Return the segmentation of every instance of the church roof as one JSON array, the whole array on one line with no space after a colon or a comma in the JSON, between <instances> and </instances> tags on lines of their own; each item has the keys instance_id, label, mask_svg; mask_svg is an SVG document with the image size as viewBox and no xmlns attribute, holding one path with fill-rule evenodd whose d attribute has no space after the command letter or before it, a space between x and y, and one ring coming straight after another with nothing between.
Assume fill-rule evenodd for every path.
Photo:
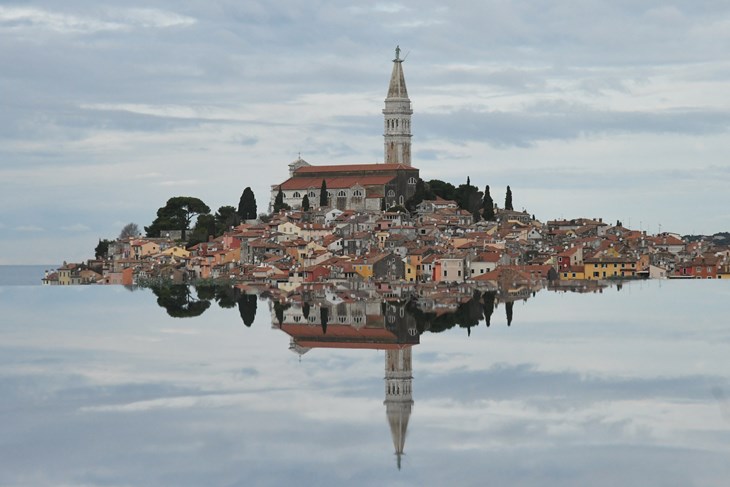
<instances>
[{"instance_id":1,"label":"church roof","mask_svg":"<svg viewBox=\"0 0 730 487\"><path fill-rule=\"evenodd\" d=\"M337 165L315 166L307 166L301 167L294 172L298 175L301 175L309 173L332 172L343 172L366 171L376 171L380 172L385 171L391 171L404 169L411 170L416 170L415 168L401 164L380 164L374 163L372 164L353 164Z\"/></svg>"},{"instance_id":2,"label":"church roof","mask_svg":"<svg viewBox=\"0 0 730 487\"><path fill-rule=\"evenodd\" d=\"M395 176L391 175L375 175L373 176L355 176L333 177L323 177L319 176L313 177L296 177L290 178L280 185L282 190L305 190L309 188L319 189L323 178L326 182L327 190L350 188L359 184L361 186L384 185L393 180Z\"/></svg>"}]
</instances>

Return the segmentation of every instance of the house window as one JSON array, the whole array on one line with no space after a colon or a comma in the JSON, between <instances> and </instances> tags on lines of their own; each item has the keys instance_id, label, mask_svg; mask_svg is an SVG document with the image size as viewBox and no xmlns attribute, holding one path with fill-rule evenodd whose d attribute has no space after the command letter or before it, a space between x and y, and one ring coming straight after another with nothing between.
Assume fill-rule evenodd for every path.
<instances>
[{"instance_id":1,"label":"house window","mask_svg":"<svg viewBox=\"0 0 730 487\"><path fill-rule=\"evenodd\" d=\"M444 277L448 276L447 275L447 271L445 269L443 272Z\"/></svg>"},{"instance_id":2,"label":"house window","mask_svg":"<svg viewBox=\"0 0 730 487\"><path fill-rule=\"evenodd\" d=\"M294 192L292 196L294 198L300 198L301 196L302 195L298 192Z\"/></svg>"}]
</instances>

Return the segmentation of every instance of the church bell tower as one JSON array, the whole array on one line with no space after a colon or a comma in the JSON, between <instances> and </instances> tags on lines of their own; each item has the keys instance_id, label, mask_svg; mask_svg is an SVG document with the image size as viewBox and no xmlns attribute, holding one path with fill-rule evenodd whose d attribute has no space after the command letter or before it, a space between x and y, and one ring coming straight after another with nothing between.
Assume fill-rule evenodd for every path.
<instances>
[{"instance_id":1,"label":"church bell tower","mask_svg":"<svg viewBox=\"0 0 730 487\"><path fill-rule=\"evenodd\" d=\"M389 164L402 164L411 167L411 120L412 110L406 87L402 66L404 60L400 58L400 48L396 46L394 63L387 96L385 100L384 117L384 163Z\"/></svg>"}]
</instances>

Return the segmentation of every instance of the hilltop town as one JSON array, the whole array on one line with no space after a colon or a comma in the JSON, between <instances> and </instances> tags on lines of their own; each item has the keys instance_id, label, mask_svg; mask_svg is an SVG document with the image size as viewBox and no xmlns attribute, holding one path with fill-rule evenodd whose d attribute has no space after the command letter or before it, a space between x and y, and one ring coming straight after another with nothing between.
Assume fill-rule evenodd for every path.
<instances>
[{"instance_id":1,"label":"hilltop town","mask_svg":"<svg viewBox=\"0 0 730 487\"><path fill-rule=\"evenodd\" d=\"M730 278L730 248L727 241L709 239L689 240L668 232L652 235L598 218L540 221L526 211L514 211L510 187L502 209L489 197L489 185L482 193L468 181L449 198L443 181L424 182L411 162L411 106L399 51L397 47L383 112L384 163L314 166L300 157L288 165L289 179L272 185L268 214L242 212L234 223L221 232L206 232L215 224L213 216L201 212L195 232L187 232L191 213L174 221L165 217L173 212L161 208L146 236L130 235L111 242L99 258L82 263L67 263L44 277L44 285L95 284L135 284L153 281L181 283L207 279L262 285L289 292L306 283L373 282L420 284L448 284L468 282L480 284L588 281L619 279ZM249 202L254 196L247 187Z\"/></svg>"},{"instance_id":2,"label":"hilltop town","mask_svg":"<svg viewBox=\"0 0 730 487\"><path fill-rule=\"evenodd\" d=\"M457 207L456 202L438 199L422 201L415 213L341 210L324 208L305 212L299 210L281 211L266 222L242 223L219 237L186 248L184 243L171 238L131 237L113 242L105 259L95 259L82 263L67 263L42 278L47 285L96 284L130 285L152 279L181 283L204 279L219 279L237 283L262 284L284 290L293 290L304 283L373 281L414 283L515 282L627 279L700 278L730 279L730 247L703 240L688 243L672 232L655 235L589 218L540 222L525 212L497 210L497 222L473 222L472 213Z\"/></svg>"}]
</instances>

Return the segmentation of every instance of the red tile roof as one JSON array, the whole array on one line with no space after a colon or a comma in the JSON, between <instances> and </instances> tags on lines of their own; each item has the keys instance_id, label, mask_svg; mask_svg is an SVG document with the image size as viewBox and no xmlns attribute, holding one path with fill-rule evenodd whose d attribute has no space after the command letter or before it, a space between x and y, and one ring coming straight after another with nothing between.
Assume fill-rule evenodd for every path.
<instances>
[{"instance_id":1,"label":"red tile roof","mask_svg":"<svg viewBox=\"0 0 730 487\"><path fill-rule=\"evenodd\" d=\"M372 176L354 176L332 177L294 177L287 180L281 184L282 190L305 190L309 188L320 189L322 180L325 179L328 190L350 188L358 184L362 186L385 185L396 177L392 175L374 175Z\"/></svg>"},{"instance_id":2,"label":"red tile roof","mask_svg":"<svg viewBox=\"0 0 730 487\"><path fill-rule=\"evenodd\" d=\"M418 169L400 164L348 164L346 165L309 166L301 167L295 171L295 174L302 175L302 174L328 172L344 172L367 171L391 171L408 169L415 170Z\"/></svg>"}]
</instances>

